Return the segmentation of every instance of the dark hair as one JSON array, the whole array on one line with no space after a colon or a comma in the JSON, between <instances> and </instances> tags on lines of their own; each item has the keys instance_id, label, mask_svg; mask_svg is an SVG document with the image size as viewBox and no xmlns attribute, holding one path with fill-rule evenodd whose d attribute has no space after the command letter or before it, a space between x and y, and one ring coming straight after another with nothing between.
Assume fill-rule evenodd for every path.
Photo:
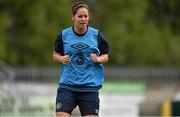
<instances>
[{"instance_id":1,"label":"dark hair","mask_svg":"<svg viewBox=\"0 0 180 117\"><path fill-rule=\"evenodd\" d=\"M72 6L72 12L73 16L78 12L76 11L80 8L86 8L89 12L89 8L88 5L84 2L75 2Z\"/></svg>"}]
</instances>

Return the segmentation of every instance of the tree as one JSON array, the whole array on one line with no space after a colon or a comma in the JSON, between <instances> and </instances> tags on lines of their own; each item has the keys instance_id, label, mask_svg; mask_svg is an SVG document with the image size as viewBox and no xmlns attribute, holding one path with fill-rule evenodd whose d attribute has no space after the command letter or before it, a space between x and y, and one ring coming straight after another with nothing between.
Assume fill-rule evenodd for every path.
<instances>
[{"instance_id":1,"label":"tree","mask_svg":"<svg viewBox=\"0 0 180 117\"><path fill-rule=\"evenodd\" d=\"M89 3L92 14L92 18L89 24L101 30L110 44L110 51L109 56L110 58L109 65L127 66L180 66L180 42L179 38L180 36L179 32L180 28L180 18L179 14L180 2L179 0L120 0L116 1L112 0L108 0L104 1L100 0L85 0ZM47 0L0 0L0 44L1 42L0 51L0 57L11 65L42 66L52 65L52 54L54 42L57 33L63 29L72 25L71 16L71 5L74 0L55 0L51 1Z\"/></svg>"},{"instance_id":2,"label":"tree","mask_svg":"<svg viewBox=\"0 0 180 117\"><path fill-rule=\"evenodd\" d=\"M4 47L1 48L6 48L5 50L1 49L1 53L0 56L5 59L9 64L16 65L41 65L45 64L48 65L52 64L51 53L52 53L53 45L56 33L61 29L65 27L71 23L69 23L70 17L70 7L66 7L70 5L70 1L62 1L34 0L19 0L13 1L15 0L11 0L7 1L1 1L1 11L0 15L4 17L4 19L1 24L6 24L1 29L4 35L0 38L3 38Z\"/></svg>"}]
</instances>

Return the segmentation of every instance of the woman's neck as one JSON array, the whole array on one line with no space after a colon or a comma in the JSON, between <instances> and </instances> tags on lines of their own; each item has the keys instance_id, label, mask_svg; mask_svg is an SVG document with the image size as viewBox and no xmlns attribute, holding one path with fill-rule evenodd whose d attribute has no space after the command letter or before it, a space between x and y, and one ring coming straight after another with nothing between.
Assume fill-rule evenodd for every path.
<instances>
[{"instance_id":1,"label":"woman's neck","mask_svg":"<svg viewBox=\"0 0 180 117\"><path fill-rule=\"evenodd\" d=\"M79 34L82 34L86 33L87 29L87 27L83 28L80 28L74 27L74 31Z\"/></svg>"}]
</instances>

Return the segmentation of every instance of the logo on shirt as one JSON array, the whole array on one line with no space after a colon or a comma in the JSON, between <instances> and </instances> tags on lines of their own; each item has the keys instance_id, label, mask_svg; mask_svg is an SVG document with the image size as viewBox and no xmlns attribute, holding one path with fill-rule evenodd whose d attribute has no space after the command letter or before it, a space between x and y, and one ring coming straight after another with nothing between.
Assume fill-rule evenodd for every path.
<instances>
[{"instance_id":1,"label":"logo on shirt","mask_svg":"<svg viewBox=\"0 0 180 117\"><path fill-rule=\"evenodd\" d=\"M89 46L83 43L79 42L80 43L77 43L70 46L77 50L79 51L76 53L77 58L76 59L76 64L81 65L84 63L84 57L85 59L83 52L80 50L83 50L89 47Z\"/></svg>"},{"instance_id":2,"label":"logo on shirt","mask_svg":"<svg viewBox=\"0 0 180 117\"><path fill-rule=\"evenodd\" d=\"M77 43L70 46L78 50L82 50L88 48L89 46L85 44L80 42L81 43Z\"/></svg>"}]
</instances>

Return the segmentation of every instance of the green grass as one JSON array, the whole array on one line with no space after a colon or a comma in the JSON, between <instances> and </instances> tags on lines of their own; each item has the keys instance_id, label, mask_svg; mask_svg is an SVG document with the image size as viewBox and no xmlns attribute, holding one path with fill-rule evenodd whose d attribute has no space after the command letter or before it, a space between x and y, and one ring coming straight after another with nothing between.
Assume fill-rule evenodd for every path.
<instances>
[{"instance_id":1,"label":"green grass","mask_svg":"<svg viewBox=\"0 0 180 117\"><path fill-rule=\"evenodd\" d=\"M100 93L105 94L143 94L145 91L145 83L143 82L123 82L117 81L119 82L105 82L101 90L100 89Z\"/></svg>"}]
</instances>

